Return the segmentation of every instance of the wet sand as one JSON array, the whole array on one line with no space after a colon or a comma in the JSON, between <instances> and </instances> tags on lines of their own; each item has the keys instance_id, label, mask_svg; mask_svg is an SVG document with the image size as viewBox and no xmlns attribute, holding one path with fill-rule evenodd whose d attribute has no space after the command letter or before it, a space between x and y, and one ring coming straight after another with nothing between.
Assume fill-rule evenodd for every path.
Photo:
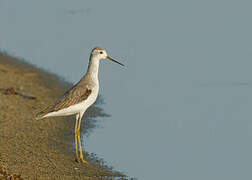
<instances>
[{"instance_id":1,"label":"wet sand","mask_svg":"<svg viewBox=\"0 0 252 180\"><path fill-rule=\"evenodd\" d=\"M46 106L54 101L72 85L61 80L57 76L25 63L24 62L6 55L0 54L0 143L0 179L3 178L3 170L11 174L18 174L24 179L110 179L116 177L122 179L124 175L113 170L92 154L85 153L89 163L83 164L75 162L74 150L72 145L74 138L74 117L65 117L49 118L41 120L34 120L35 114ZM81 127L85 131L89 130L84 128L92 128L92 125ZM89 113L93 114L91 109ZM31 94L34 98L29 97Z\"/></svg>"}]
</instances>

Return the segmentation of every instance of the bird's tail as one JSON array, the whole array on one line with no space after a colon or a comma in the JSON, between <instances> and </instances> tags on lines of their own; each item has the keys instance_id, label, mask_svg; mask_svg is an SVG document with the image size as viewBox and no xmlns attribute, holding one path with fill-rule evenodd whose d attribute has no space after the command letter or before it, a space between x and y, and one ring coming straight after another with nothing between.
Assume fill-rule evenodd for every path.
<instances>
[{"instance_id":1,"label":"bird's tail","mask_svg":"<svg viewBox=\"0 0 252 180\"><path fill-rule=\"evenodd\" d=\"M54 106L50 106L46 108L40 112L36 114L35 119L38 120L45 118L48 113L52 112L53 109L51 108Z\"/></svg>"},{"instance_id":2,"label":"bird's tail","mask_svg":"<svg viewBox=\"0 0 252 180\"><path fill-rule=\"evenodd\" d=\"M41 113L40 111L37 115L36 113L35 119L38 120L43 119L46 113L45 114L43 110Z\"/></svg>"}]
</instances>

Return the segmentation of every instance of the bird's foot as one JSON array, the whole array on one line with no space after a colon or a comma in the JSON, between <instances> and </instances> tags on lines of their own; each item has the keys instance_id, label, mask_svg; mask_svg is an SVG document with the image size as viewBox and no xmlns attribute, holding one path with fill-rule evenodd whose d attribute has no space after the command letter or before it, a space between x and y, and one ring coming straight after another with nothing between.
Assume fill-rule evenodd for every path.
<instances>
[{"instance_id":1,"label":"bird's foot","mask_svg":"<svg viewBox=\"0 0 252 180\"><path fill-rule=\"evenodd\" d=\"M83 156L81 159L81 162L85 164L88 163L87 161L83 159Z\"/></svg>"}]
</instances>

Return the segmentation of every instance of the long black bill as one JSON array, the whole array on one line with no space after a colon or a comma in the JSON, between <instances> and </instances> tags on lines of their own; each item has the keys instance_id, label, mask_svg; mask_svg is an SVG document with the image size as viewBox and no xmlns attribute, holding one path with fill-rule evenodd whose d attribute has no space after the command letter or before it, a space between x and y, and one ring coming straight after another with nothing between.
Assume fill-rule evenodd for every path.
<instances>
[{"instance_id":1,"label":"long black bill","mask_svg":"<svg viewBox=\"0 0 252 180\"><path fill-rule=\"evenodd\" d=\"M122 66L123 66L125 65L113 59L108 56L107 55L106 59L110 60L119 64Z\"/></svg>"}]
</instances>

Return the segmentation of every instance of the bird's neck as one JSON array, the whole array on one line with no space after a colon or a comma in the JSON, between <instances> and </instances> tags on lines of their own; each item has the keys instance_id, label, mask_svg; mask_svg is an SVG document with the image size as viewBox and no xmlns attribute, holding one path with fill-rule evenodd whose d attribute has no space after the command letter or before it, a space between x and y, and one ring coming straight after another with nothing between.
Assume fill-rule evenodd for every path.
<instances>
[{"instance_id":1,"label":"bird's neck","mask_svg":"<svg viewBox=\"0 0 252 180\"><path fill-rule=\"evenodd\" d=\"M98 58L94 57L91 56L89 62L87 73L92 79L97 80L98 80L99 67L100 61Z\"/></svg>"}]
</instances>

